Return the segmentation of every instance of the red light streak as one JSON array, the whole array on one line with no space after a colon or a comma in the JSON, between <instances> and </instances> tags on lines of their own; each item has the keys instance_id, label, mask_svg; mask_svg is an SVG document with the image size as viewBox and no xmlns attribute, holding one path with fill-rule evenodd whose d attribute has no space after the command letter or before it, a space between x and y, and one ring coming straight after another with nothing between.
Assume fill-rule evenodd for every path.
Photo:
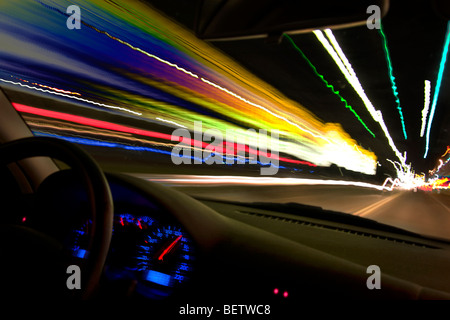
<instances>
[{"instance_id":1,"label":"red light streak","mask_svg":"<svg viewBox=\"0 0 450 320\"><path fill-rule=\"evenodd\" d=\"M77 123L89 126L116 131L135 134L145 136L162 139L171 139L171 135L161 133L152 131L145 130L129 127L100 120L92 119L80 116L63 113L49 110L41 109L37 108L16 103L12 103L13 106L17 111L22 112L29 113L46 117L58 119Z\"/></svg>"},{"instance_id":2,"label":"red light streak","mask_svg":"<svg viewBox=\"0 0 450 320\"><path fill-rule=\"evenodd\" d=\"M120 132L127 133L172 141L172 135L125 126L108 122L60 112L37 108L13 102L12 103L13 106L17 111L41 116L51 118L82 124L88 126ZM185 142L193 146L204 148L210 145L204 142L179 136L173 137L178 139L179 142ZM240 148L244 148L246 152L269 157L269 153L263 152L250 148L246 145L237 144L237 150ZM297 164L301 164L316 167L316 165L309 162L291 159L283 157L278 157L279 161L287 162ZM225 155L226 148L217 147L217 151ZM224 142L224 144L233 145L232 143ZM272 158L276 158L276 156L272 154Z\"/></svg>"}]
</instances>

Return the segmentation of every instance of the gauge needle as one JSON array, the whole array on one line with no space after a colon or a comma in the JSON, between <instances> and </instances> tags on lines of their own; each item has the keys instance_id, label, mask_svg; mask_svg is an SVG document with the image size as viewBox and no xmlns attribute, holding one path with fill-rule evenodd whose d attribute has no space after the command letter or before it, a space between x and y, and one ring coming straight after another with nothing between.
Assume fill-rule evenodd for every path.
<instances>
[{"instance_id":1,"label":"gauge needle","mask_svg":"<svg viewBox=\"0 0 450 320\"><path fill-rule=\"evenodd\" d=\"M182 237L182 235L180 235L159 255L158 260L161 261L162 261L164 256L171 251L176 244Z\"/></svg>"}]
</instances>

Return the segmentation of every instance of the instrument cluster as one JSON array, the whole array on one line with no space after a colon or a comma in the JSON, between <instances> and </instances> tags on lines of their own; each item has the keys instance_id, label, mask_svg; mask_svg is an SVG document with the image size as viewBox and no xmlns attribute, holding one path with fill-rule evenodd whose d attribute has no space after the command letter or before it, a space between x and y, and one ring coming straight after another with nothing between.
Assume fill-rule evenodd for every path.
<instances>
[{"instance_id":1,"label":"instrument cluster","mask_svg":"<svg viewBox=\"0 0 450 320\"><path fill-rule=\"evenodd\" d=\"M167 297L189 279L192 272L195 255L193 244L191 239L181 227L172 221L164 221L140 212L116 212L114 219L112 240L104 272L105 277L110 281L128 281L134 283L133 292L151 299L161 299ZM73 231L70 249L72 256L82 259L88 254L88 239L89 221L79 228Z\"/></svg>"}]
</instances>

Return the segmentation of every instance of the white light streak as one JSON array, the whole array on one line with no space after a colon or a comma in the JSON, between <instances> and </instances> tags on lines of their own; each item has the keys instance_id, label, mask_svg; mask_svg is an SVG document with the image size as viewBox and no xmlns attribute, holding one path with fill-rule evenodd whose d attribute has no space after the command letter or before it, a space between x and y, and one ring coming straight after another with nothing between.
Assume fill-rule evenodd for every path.
<instances>
[{"instance_id":1,"label":"white light streak","mask_svg":"<svg viewBox=\"0 0 450 320\"><path fill-rule=\"evenodd\" d=\"M390 146L402 164L406 163L406 157L403 156L397 148L384 122L381 111L375 109L373 105L365 93L359 80L340 46L333 35L331 30L327 29L325 33L329 36L330 42L327 40L322 31L318 30L313 31L316 36L321 43L335 62L347 80L352 86L364 103L368 111L374 120L379 123L387 139Z\"/></svg>"},{"instance_id":2,"label":"white light streak","mask_svg":"<svg viewBox=\"0 0 450 320\"><path fill-rule=\"evenodd\" d=\"M298 124L293 122L286 118L273 112L266 108L258 104L252 102L235 93L208 80L203 78L201 78L202 81L228 94L250 105L258 108L284 121L293 126L294 126L302 131L307 133L317 138L323 139L324 140L331 144L331 141L324 137L320 135L318 135L314 133L310 130L306 129Z\"/></svg>"},{"instance_id":3,"label":"white light streak","mask_svg":"<svg viewBox=\"0 0 450 320\"><path fill-rule=\"evenodd\" d=\"M179 127L186 128L187 128L187 127L178 123L174 121L164 119L157 117L156 118L157 120L168 123L172 124Z\"/></svg>"},{"instance_id":4,"label":"white light streak","mask_svg":"<svg viewBox=\"0 0 450 320\"><path fill-rule=\"evenodd\" d=\"M390 190L394 189L394 188L406 190L414 190L421 187L425 185L425 175L418 175L411 169L411 165L404 164L398 163L400 162L389 160L391 159L385 159L392 163L397 172L397 177L393 180L392 178L388 178L384 181L383 186L385 189ZM391 186L389 188L385 186L390 182Z\"/></svg>"},{"instance_id":5,"label":"white light streak","mask_svg":"<svg viewBox=\"0 0 450 320\"><path fill-rule=\"evenodd\" d=\"M429 111L430 99L431 87L431 83L428 79L423 82L425 83L424 92L424 107L422 111L422 122L420 134L420 137L423 137L425 132L427 116Z\"/></svg>"},{"instance_id":6,"label":"white light streak","mask_svg":"<svg viewBox=\"0 0 450 320\"><path fill-rule=\"evenodd\" d=\"M132 174L151 181L172 185L234 185L325 185L334 186L338 185L345 186L354 186L374 189L379 190L388 190L390 189L379 185L358 181L331 180L319 179L289 178L267 177L241 176L222 176L200 175L162 175L151 177L136 174Z\"/></svg>"},{"instance_id":7,"label":"white light streak","mask_svg":"<svg viewBox=\"0 0 450 320\"><path fill-rule=\"evenodd\" d=\"M111 109L114 109L130 113L137 115L142 115L142 113L131 110L126 108L115 106L105 104L96 102L75 96L65 94L45 89L35 87L23 84L19 82L16 82L7 80L0 78L0 81L7 83L24 87L34 90L61 96L72 99L74 99L95 105Z\"/></svg>"}]
</instances>

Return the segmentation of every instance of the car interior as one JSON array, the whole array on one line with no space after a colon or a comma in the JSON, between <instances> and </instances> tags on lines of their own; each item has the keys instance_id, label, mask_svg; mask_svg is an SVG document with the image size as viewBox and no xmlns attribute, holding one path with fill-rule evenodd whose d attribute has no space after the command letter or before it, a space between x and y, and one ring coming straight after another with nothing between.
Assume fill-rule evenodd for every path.
<instances>
[{"instance_id":1,"label":"car interior","mask_svg":"<svg viewBox=\"0 0 450 320\"><path fill-rule=\"evenodd\" d=\"M185 305L262 304L271 306L272 314L298 307L299 303L309 300L407 300L450 299L450 282L446 281L450 268L450 244L447 240L426 236L361 217L297 203L251 202L228 201L206 197L194 197L174 188L123 173L104 170L82 146L52 137L35 136L19 112L13 107L11 97L15 91L3 86L0 90L0 191L2 219L0 225L1 270L3 291L11 299L125 300L142 301L154 308L170 307L175 314ZM229 1L212 20L208 14L212 12L211 2L203 0L197 32L199 39L250 37L267 34L276 39L287 29L304 31L321 26L346 26L364 23L367 16L350 12L362 12L353 1L327 17L306 17L278 13L293 12L294 1L263 1L266 6L274 9L266 11L265 19L249 28L245 21L254 19L252 8L246 1ZM379 290L368 290L371 273L369 268L376 264L381 270ZM73 265L80 267L81 284L77 284L68 268ZM242 25L230 22L237 11L242 17ZM373 1L384 9L388 1ZM34 94L23 91L22 95L34 99ZM362 0L361 5L365 11L367 3ZM68 289L71 283L76 289Z\"/></svg>"}]
</instances>

